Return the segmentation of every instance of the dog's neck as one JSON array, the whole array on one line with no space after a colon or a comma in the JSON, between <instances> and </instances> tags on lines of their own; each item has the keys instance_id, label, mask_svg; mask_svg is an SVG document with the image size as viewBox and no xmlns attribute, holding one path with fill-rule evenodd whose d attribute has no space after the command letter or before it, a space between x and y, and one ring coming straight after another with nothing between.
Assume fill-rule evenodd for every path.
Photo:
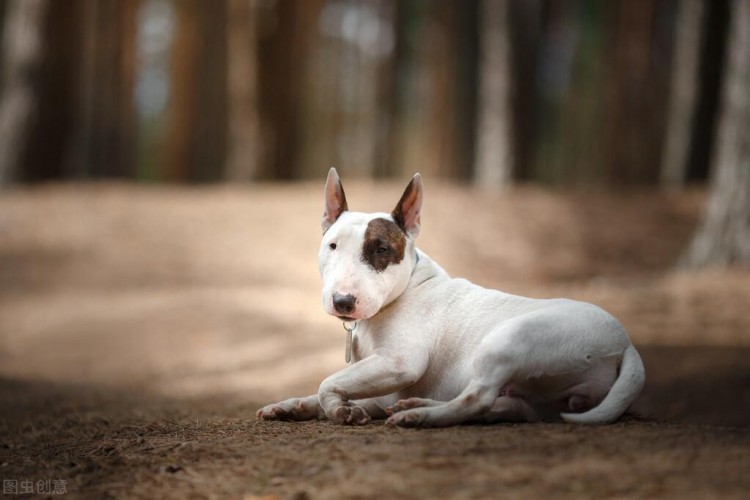
<instances>
[{"instance_id":1,"label":"dog's neck","mask_svg":"<svg viewBox=\"0 0 750 500\"><path fill-rule=\"evenodd\" d=\"M344 327L347 331L346 357L347 361L352 359L352 350L357 342L357 339L350 339L352 336L369 335L372 329L378 330L382 321L395 309L399 307L402 303L407 304L409 299L403 296L408 293L413 289L432 279L439 278L449 279L450 277L440 266L430 259L430 257L415 247L414 250L415 254L414 263L410 273L410 278L408 284L401 293L381 308L378 313L371 317L366 319L359 320L354 324L345 322Z\"/></svg>"},{"instance_id":2,"label":"dog's neck","mask_svg":"<svg viewBox=\"0 0 750 500\"><path fill-rule=\"evenodd\" d=\"M415 272L420 260L420 253L419 251L415 246L414 251L414 256L415 254L414 260L414 264L412 268L411 274L412 278Z\"/></svg>"},{"instance_id":3,"label":"dog's neck","mask_svg":"<svg viewBox=\"0 0 750 500\"><path fill-rule=\"evenodd\" d=\"M435 273L430 273L429 276L423 277L418 271L420 266L426 269L430 264L434 265L427 255L420 251L418 248L414 247L414 263L411 270L409 282L402 292L392 300L386 304L373 316L371 318L358 321L361 323L367 322L371 320L375 320L384 312L390 309L399 303L403 294L409 289L422 283L435 276ZM441 268L439 271L443 272Z\"/></svg>"}]
</instances>

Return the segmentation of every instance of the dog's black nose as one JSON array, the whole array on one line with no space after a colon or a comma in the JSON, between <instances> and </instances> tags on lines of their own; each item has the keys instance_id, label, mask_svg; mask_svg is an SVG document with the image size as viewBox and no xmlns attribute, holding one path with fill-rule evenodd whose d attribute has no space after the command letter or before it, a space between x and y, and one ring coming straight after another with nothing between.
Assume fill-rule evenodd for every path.
<instances>
[{"instance_id":1,"label":"dog's black nose","mask_svg":"<svg viewBox=\"0 0 750 500\"><path fill-rule=\"evenodd\" d=\"M335 311L341 314L349 314L353 312L355 308L356 301L356 297L350 294L345 295L337 293L333 293L333 304Z\"/></svg>"}]
</instances>

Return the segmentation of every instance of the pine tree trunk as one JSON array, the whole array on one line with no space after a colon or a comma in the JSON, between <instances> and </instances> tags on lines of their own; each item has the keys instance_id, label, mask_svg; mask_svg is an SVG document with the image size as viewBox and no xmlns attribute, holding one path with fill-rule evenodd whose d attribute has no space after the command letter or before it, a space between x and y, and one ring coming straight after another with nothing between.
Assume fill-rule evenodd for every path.
<instances>
[{"instance_id":1,"label":"pine tree trunk","mask_svg":"<svg viewBox=\"0 0 750 500\"><path fill-rule=\"evenodd\" d=\"M5 21L2 40L4 85L0 102L0 185L7 183L18 174L34 117L38 110L38 104L34 87L36 78L43 59L43 25L48 7L47 1L39 0L10 0L6 6Z\"/></svg>"},{"instance_id":2,"label":"pine tree trunk","mask_svg":"<svg viewBox=\"0 0 750 500\"><path fill-rule=\"evenodd\" d=\"M131 177L135 174L135 142L136 118L133 96L136 67L135 55L136 17L140 0L96 0L82 3L80 15L81 35L81 47L76 56L81 60L81 72L77 75L73 98L77 109L73 137L67 149L67 156L64 170L69 175L77 177L108 177L112 176Z\"/></svg>"},{"instance_id":3,"label":"pine tree trunk","mask_svg":"<svg viewBox=\"0 0 750 500\"><path fill-rule=\"evenodd\" d=\"M171 95L168 112L168 126L165 150L166 177L170 180L211 181L217 180L223 173L226 159L227 137L227 72L226 1L214 2L205 2L197 0L182 0L175 3L177 12L175 34L172 46L172 65L170 69Z\"/></svg>"},{"instance_id":4,"label":"pine tree trunk","mask_svg":"<svg viewBox=\"0 0 750 500\"><path fill-rule=\"evenodd\" d=\"M667 186L678 187L683 185L687 179L688 156L690 149L691 134L698 94L698 86L701 46L701 29L703 18L703 0L685 0L677 4L676 37L672 75L665 148L661 169L661 183Z\"/></svg>"},{"instance_id":5,"label":"pine tree trunk","mask_svg":"<svg viewBox=\"0 0 750 500\"><path fill-rule=\"evenodd\" d=\"M258 177L259 161L263 156L259 149L261 145L257 100L258 58L257 39L257 0L229 0L227 25L228 47L228 117L229 121L226 176L230 181L250 180Z\"/></svg>"},{"instance_id":6,"label":"pine tree trunk","mask_svg":"<svg viewBox=\"0 0 750 500\"><path fill-rule=\"evenodd\" d=\"M403 155L405 124L405 81L408 68L405 50L408 24L407 11L408 7L404 2L390 1L379 3L383 17L389 20L393 29L393 46L391 54L379 63L377 104L380 110L377 114L375 131L376 137L373 157L373 176L381 178L396 177L404 168L402 155Z\"/></svg>"},{"instance_id":7,"label":"pine tree trunk","mask_svg":"<svg viewBox=\"0 0 750 500\"><path fill-rule=\"evenodd\" d=\"M685 256L684 263L687 267L695 268L711 265L725 266L735 264L750 265L750 132L750 41L750 0L735 0L732 5L732 11L726 75L724 83L722 107L718 132L718 148L715 155L708 204L705 218Z\"/></svg>"},{"instance_id":8,"label":"pine tree trunk","mask_svg":"<svg viewBox=\"0 0 750 500\"><path fill-rule=\"evenodd\" d=\"M430 111L427 148L434 150L435 173L442 177L452 179L469 179L474 161L478 75L477 53L479 40L476 31L478 23L478 0L460 2L438 2L434 4L431 32L427 34L426 42L430 48L426 55L430 98L428 104Z\"/></svg>"},{"instance_id":9,"label":"pine tree trunk","mask_svg":"<svg viewBox=\"0 0 750 500\"><path fill-rule=\"evenodd\" d=\"M509 2L505 0L482 0L480 7L480 87L479 91L477 152L474 170L474 181L482 186L497 187L507 186L510 182L512 174L512 158L510 129L512 116L509 95L511 70L509 40Z\"/></svg>"},{"instance_id":10,"label":"pine tree trunk","mask_svg":"<svg viewBox=\"0 0 750 500\"><path fill-rule=\"evenodd\" d=\"M264 7L259 14L259 26L264 33L260 33L259 42L259 107L263 133L264 148L261 162L263 175L286 180L297 178L316 168L301 153L305 143L305 132L304 127L309 86L308 67L316 42L314 35L323 0L286 0L279 2L262 2Z\"/></svg>"}]
</instances>

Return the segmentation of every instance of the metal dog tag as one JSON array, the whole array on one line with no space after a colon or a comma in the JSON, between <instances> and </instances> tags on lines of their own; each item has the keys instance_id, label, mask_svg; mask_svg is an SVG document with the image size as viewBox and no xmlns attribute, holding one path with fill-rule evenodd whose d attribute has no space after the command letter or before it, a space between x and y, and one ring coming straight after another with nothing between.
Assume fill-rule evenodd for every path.
<instances>
[{"instance_id":1,"label":"metal dog tag","mask_svg":"<svg viewBox=\"0 0 750 500\"><path fill-rule=\"evenodd\" d=\"M353 344L353 332L357 327L356 321L351 328L347 327L346 321L345 323L344 321L343 326L347 333L345 352L345 360L348 365L351 361Z\"/></svg>"}]
</instances>

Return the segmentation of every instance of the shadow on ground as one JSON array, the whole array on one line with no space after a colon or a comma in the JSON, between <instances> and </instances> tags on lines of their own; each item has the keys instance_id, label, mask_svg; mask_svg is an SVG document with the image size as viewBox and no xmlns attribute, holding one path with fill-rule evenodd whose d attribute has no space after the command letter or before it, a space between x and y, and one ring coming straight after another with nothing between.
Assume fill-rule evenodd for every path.
<instances>
[{"instance_id":1,"label":"shadow on ground","mask_svg":"<svg viewBox=\"0 0 750 500\"><path fill-rule=\"evenodd\" d=\"M529 498L542 495L629 496L691 495L740 496L750 485L744 472L750 458L750 436L747 431L750 408L747 391L750 374L746 361L749 348L641 347L650 381L634 409L641 415L628 417L616 425L592 428L563 424L473 426L440 430L405 430L388 428L377 422L361 428L346 428L323 422L302 423L256 422L252 416L259 403L232 398L170 399L153 394L100 387L0 378L0 475L5 479L64 479L68 493L83 497L118 496L162 497L215 496L239 498L270 494L286 497L342 498L347 496L408 498L446 495L493 496L502 491Z\"/></svg>"}]
</instances>

